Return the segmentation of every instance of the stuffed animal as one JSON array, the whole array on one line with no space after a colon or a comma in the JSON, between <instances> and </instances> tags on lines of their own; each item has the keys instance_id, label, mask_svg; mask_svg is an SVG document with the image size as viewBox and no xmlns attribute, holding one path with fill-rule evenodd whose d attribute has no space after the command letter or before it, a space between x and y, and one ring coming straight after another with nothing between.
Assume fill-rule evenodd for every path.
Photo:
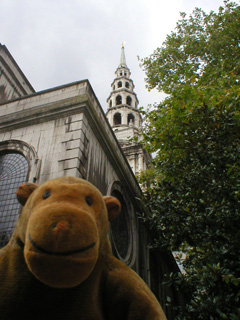
<instances>
[{"instance_id":1,"label":"stuffed animal","mask_svg":"<svg viewBox=\"0 0 240 320\"><path fill-rule=\"evenodd\" d=\"M100 320L104 319L121 320L129 319L160 320L166 319L164 314L158 302L147 286L136 273L120 261L113 257L108 238L109 224L108 220L113 220L121 210L119 201L115 198L110 196L103 197L99 191L91 184L84 180L72 177L64 177L55 179L45 183L41 186L31 183L27 183L20 186L17 191L17 197L23 208L10 242L0 250L0 320L7 320L23 319L28 320L76 320Z\"/></svg>"}]
</instances>

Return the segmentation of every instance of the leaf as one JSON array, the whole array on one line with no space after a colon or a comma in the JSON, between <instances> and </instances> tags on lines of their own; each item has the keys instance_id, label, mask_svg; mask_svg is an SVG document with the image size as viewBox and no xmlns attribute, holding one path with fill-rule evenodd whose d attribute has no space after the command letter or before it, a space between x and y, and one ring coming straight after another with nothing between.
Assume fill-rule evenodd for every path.
<instances>
[{"instance_id":1,"label":"leaf","mask_svg":"<svg viewBox=\"0 0 240 320\"><path fill-rule=\"evenodd\" d=\"M169 278L169 292L175 288L188 297L185 306L179 306L170 293L171 305L178 308L178 319L237 319L239 314L240 234L239 230L240 220L240 113L239 109L240 101L239 85L240 77L240 5L228 1L218 11L207 14L200 9L195 9L191 15L182 14L173 33L168 35L164 43L149 57L141 61L146 74L148 88L154 88L167 94L166 98L148 109L144 116L144 126L142 132L144 149L155 153L150 169L141 175L141 182L145 187L143 200L149 209L149 215L144 219L151 227L154 246L163 251L172 250L183 253L184 258L181 262L181 266L184 270L184 279L174 273L164 276Z\"/></svg>"}]
</instances>

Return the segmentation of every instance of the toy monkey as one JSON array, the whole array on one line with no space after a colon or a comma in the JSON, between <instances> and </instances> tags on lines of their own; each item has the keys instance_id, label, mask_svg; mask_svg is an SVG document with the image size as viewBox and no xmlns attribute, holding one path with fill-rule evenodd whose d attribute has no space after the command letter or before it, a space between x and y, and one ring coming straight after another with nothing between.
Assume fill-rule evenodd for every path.
<instances>
[{"instance_id":1,"label":"toy monkey","mask_svg":"<svg viewBox=\"0 0 240 320\"><path fill-rule=\"evenodd\" d=\"M116 198L109 196L104 196L91 184L84 180L72 177L64 177L48 181L41 186L31 183L26 183L20 186L17 191L17 197L23 208L14 232L8 244L0 250L0 320L7 320L23 319L28 320L104 320L165 320L166 318L158 302L147 286L137 274L127 266L115 258L112 254L108 237L109 227L109 221L113 220L120 212L121 206Z\"/></svg>"}]
</instances>

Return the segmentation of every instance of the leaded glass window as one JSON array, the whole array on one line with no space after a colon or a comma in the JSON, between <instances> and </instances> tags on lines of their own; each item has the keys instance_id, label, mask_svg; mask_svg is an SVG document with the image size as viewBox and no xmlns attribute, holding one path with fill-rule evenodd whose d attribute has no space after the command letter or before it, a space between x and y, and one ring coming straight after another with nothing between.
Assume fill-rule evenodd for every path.
<instances>
[{"instance_id":1,"label":"leaded glass window","mask_svg":"<svg viewBox=\"0 0 240 320\"><path fill-rule=\"evenodd\" d=\"M114 190L112 193L113 196L117 198L120 202L122 206L122 208L121 212L116 218L116 219L111 222L111 229L113 244L114 244L113 249L115 256L119 256L123 259L125 259L128 253L130 244L130 235L129 220L127 215L127 211L126 204L122 196L118 191Z\"/></svg>"},{"instance_id":2,"label":"leaded glass window","mask_svg":"<svg viewBox=\"0 0 240 320\"><path fill-rule=\"evenodd\" d=\"M27 180L28 170L28 162L26 158L22 155L18 153L9 153L0 155L0 247L5 246L8 242L10 238L14 228L19 213L20 205L17 200L16 195L16 191L19 185Z\"/></svg>"}]
</instances>

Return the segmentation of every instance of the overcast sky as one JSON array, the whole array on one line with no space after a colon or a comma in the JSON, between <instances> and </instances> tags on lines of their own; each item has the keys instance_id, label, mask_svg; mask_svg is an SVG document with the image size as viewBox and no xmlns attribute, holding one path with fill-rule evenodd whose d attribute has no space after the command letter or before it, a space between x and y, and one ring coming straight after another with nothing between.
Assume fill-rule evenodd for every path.
<instances>
[{"instance_id":1,"label":"overcast sky","mask_svg":"<svg viewBox=\"0 0 240 320\"><path fill-rule=\"evenodd\" d=\"M115 76L115 71L120 62L121 44L125 41L125 51L127 64L131 72L131 77L135 84L135 91L138 97L140 106L146 106L160 100L163 96L155 91L149 92L145 89L144 72L140 69L137 57L144 58L150 55L165 39L167 34L174 30L176 23L180 18L179 12L191 13L196 6L207 12L211 10L218 11L219 6L223 5L223 0L84 0L0 0L0 42L6 46L36 91L39 91L76 81L85 79L89 80L105 112L107 108L106 100L111 92L111 84Z\"/></svg>"}]
</instances>

